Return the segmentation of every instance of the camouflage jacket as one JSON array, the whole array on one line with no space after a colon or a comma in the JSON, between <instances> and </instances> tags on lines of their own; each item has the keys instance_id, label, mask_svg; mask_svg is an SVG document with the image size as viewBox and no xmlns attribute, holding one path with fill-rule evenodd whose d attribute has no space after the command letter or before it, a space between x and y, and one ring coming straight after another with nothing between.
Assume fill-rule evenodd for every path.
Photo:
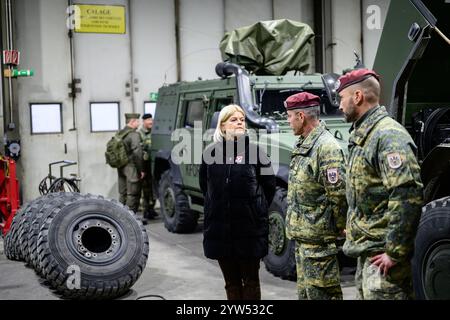
<instances>
[{"instance_id":1,"label":"camouflage jacket","mask_svg":"<svg viewBox=\"0 0 450 320\"><path fill-rule=\"evenodd\" d=\"M144 161L148 161L150 160L151 140L151 130L146 130L145 128L141 127L139 130L139 135L140 133L142 143L143 159Z\"/></svg>"},{"instance_id":2,"label":"camouflage jacket","mask_svg":"<svg viewBox=\"0 0 450 320\"><path fill-rule=\"evenodd\" d=\"M349 141L349 162L347 174L347 199L349 207L347 218L347 237L344 247L344 253L353 257L372 252L386 252L393 260L403 260L408 258L412 251L417 227L421 212L423 187L420 176L420 168L415 156L416 146L405 128L388 116L387 110L383 106L378 106L368 112L362 121L351 133Z\"/></svg>"},{"instance_id":3,"label":"camouflage jacket","mask_svg":"<svg viewBox=\"0 0 450 320\"><path fill-rule=\"evenodd\" d=\"M287 201L288 205L286 219L286 232L288 238L307 243L325 243L335 241L337 237L345 226L347 206L345 196L345 156L336 139L327 131L323 124L316 128L305 138L301 137L292 154L290 169Z\"/></svg>"},{"instance_id":4,"label":"camouflage jacket","mask_svg":"<svg viewBox=\"0 0 450 320\"><path fill-rule=\"evenodd\" d=\"M139 134L136 130L127 126L119 132L130 131L125 137L123 141L125 145L129 159L128 165L134 165L136 168L138 173L142 172L143 170L142 148L141 145L141 138Z\"/></svg>"}]
</instances>

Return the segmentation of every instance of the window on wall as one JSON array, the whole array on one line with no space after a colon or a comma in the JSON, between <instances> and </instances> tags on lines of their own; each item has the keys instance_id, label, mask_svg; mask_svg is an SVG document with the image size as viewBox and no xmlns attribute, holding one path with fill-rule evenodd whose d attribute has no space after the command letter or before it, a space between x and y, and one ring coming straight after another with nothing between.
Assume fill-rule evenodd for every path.
<instances>
[{"instance_id":1,"label":"window on wall","mask_svg":"<svg viewBox=\"0 0 450 320\"><path fill-rule=\"evenodd\" d=\"M101 132L118 131L120 127L120 117L119 102L96 102L90 104L91 128L91 132Z\"/></svg>"},{"instance_id":2,"label":"window on wall","mask_svg":"<svg viewBox=\"0 0 450 320\"><path fill-rule=\"evenodd\" d=\"M185 123L185 127L189 128L193 128L194 126L194 122L197 121L202 121L203 119L204 106L202 100L193 100L195 101L190 101L187 103L186 114Z\"/></svg>"},{"instance_id":3,"label":"window on wall","mask_svg":"<svg viewBox=\"0 0 450 320\"><path fill-rule=\"evenodd\" d=\"M146 101L145 103L144 101L144 114L150 113L151 115L152 113L152 117L155 118L156 106L156 102L150 102Z\"/></svg>"},{"instance_id":4,"label":"window on wall","mask_svg":"<svg viewBox=\"0 0 450 320\"><path fill-rule=\"evenodd\" d=\"M62 103L30 103L31 127L31 134L55 134L63 132L62 123Z\"/></svg>"}]
</instances>

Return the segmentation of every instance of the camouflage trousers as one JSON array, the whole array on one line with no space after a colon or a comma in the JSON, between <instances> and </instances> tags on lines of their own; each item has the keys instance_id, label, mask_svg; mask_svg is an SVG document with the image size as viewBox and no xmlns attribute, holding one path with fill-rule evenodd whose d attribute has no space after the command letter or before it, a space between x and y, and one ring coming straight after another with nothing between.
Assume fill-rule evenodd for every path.
<instances>
[{"instance_id":1,"label":"camouflage trousers","mask_svg":"<svg viewBox=\"0 0 450 320\"><path fill-rule=\"evenodd\" d=\"M411 266L410 262L399 262L389 270L387 275L383 275L378 267L370 263L370 258L376 254L371 255L358 257L357 264L357 269L355 275L355 283L357 291L356 299L361 300L406 300L413 299L412 277Z\"/></svg>"},{"instance_id":2,"label":"camouflage trousers","mask_svg":"<svg viewBox=\"0 0 450 320\"><path fill-rule=\"evenodd\" d=\"M118 169L118 184L120 197L119 201L123 204L128 206L132 210L136 213L139 209L139 205L141 189L141 181L137 171L136 167L128 163L125 167Z\"/></svg>"},{"instance_id":3,"label":"camouflage trousers","mask_svg":"<svg viewBox=\"0 0 450 320\"><path fill-rule=\"evenodd\" d=\"M340 285L340 274L337 256L338 249L334 243L326 244L309 244L303 243L296 241L296 254L297 280L298 296L299 300L343 300L342 291Z\"/></svg>"}]
</instances>

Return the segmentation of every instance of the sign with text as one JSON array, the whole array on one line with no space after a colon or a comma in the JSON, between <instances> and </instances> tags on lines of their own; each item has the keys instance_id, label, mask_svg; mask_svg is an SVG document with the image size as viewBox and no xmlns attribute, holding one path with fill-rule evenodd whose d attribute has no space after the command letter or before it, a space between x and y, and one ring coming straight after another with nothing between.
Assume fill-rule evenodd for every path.
<instances>
[{"instance_id":1,"label":"sign with text","mask_svg":"<svg viewBox=\"0 0 450 320\"><path fill-rule=\"evenodd\" d=\"M19 65L20 56L20 52L17 50L4 50L3 53L3 63L6 64L15 65Z\"/></svg>"},{"instance_id":2,"label":"sign with text","mask_svg":"<svg viewBox=\"0 0 450 320\"><path fill-rule=\"evenodd\" d=\"M80 20L75 22L75 32L80 33L97 33L120 34L126 34L125 6L93 5L84 5L78 4L73 6L77 8L74 18Z\"/></svg>"}]
</instances>

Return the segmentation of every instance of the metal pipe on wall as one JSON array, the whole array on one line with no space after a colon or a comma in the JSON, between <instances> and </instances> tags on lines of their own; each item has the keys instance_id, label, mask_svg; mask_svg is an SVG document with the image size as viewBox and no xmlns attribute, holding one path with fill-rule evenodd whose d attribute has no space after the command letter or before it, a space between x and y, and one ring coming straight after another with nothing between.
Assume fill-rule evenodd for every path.
<instances>
[{"instance_id":1,"label":"metal pipe on wall","mask_svg":"<svg viewBox=\"0 0 450 320\"><path fill-rule=\"evenodd\" d=\"M14 48L13 34L12 13L12 9L11 0L6 0L6 13L7 35L7 50L13 50ZM12 75L12 69L11 65L8 66L10 77L8 78L9 100L9 120L8 129L13 130L15 126L13 119L13 87L11 73Z\"/></svg>"},{"instance_id":2,"label":"metal pipe on wall","mask_svg":"<svg viewBox=\"0 0 450 320\"><path fill-rule=\"evenodd\" d=\"M74 49L73 30L73 26L71 23L71 27L69 29L68 34L69 40L70 62L70 68L71 86L72 84L71 92L72 116L72 128L69 129L69 131L75 131L76 129L76 124L75 101L76 97L75 82L75 58ZM72 0L68 0L68 3L69 11L73 9L73 2ZM69 12L69 16L73 13Z\"/></svg>"},{"instance_id":3,"label":"metal pipe on wall","mask_svg":"<svg viewBox=\"0 0 450 320\"><path fill-rule=\"evenodd\" d=\"M131 72L130 87L131 93L130 91L130 96L132 107L132 112L136 112L135 97L135 80L134 76L133 57L133 49L132 28L132 21L133 21L132 17L131 0L127 0L129 23L128 29L129 35L129 40L130 46L129 44L130 58L130 68Z\"/></svg>"},{"instance_id":4,"label":"metal pipe on wall","mask_svg":"<svg viewBox=\"0 0 450 320\"><path fill-rule=\"evenodd\" d=\"M324 38L323 17L323 8L322 1L314 1L313 6L314 21L315 43L315 71L319 73L324 73L324 42L325 36Z\"/></svg>"},{"instance_id":5,"label":"metal pipe on wall","mask_svg":"<svg viewBox=\"0 0 450 320\"><path fill-rule=\"evenodd\" d=\"M361 30L360 37L361 47L360 58L361 56L361 60L365 65L364 52L364 31L365 23L364 25L365 19L364 0L360 0L360 7L361 23L361 27L360 25Z\"/></svg>"},{"instance_id":6,"label":"metal pipe on wall","mask_svg":"<svg viewBox=\"0 0 450 320\"><path fill-rule=\"evenodd\" d=\"M180 7L180 0L174 0L174 4L175 26L175 37L176 55L177 81L181 81L182 74L181 71L181 59L180 38L180 11L179 13Z\"/></svg>"},{"instance_id":7,"label":"metal pipe on wall","mask_svg":"<svg viewBox=\"0 0 450 320\"><path fill-rule=\"evenodd\" d=\"M3 69L4 70L3 60L0 56L0 73L1 71L0 78L0 146L4 139L4 125L3 121L4 113L4 109L6 106L6 101L4 93L3 95L4 85ZM3 1L0 0L0 53L3 52L3 22L2 24L3 18ZM0 154L3 154L3 150L4 149L0 148Z\"/></svg>"}]
</instances>

